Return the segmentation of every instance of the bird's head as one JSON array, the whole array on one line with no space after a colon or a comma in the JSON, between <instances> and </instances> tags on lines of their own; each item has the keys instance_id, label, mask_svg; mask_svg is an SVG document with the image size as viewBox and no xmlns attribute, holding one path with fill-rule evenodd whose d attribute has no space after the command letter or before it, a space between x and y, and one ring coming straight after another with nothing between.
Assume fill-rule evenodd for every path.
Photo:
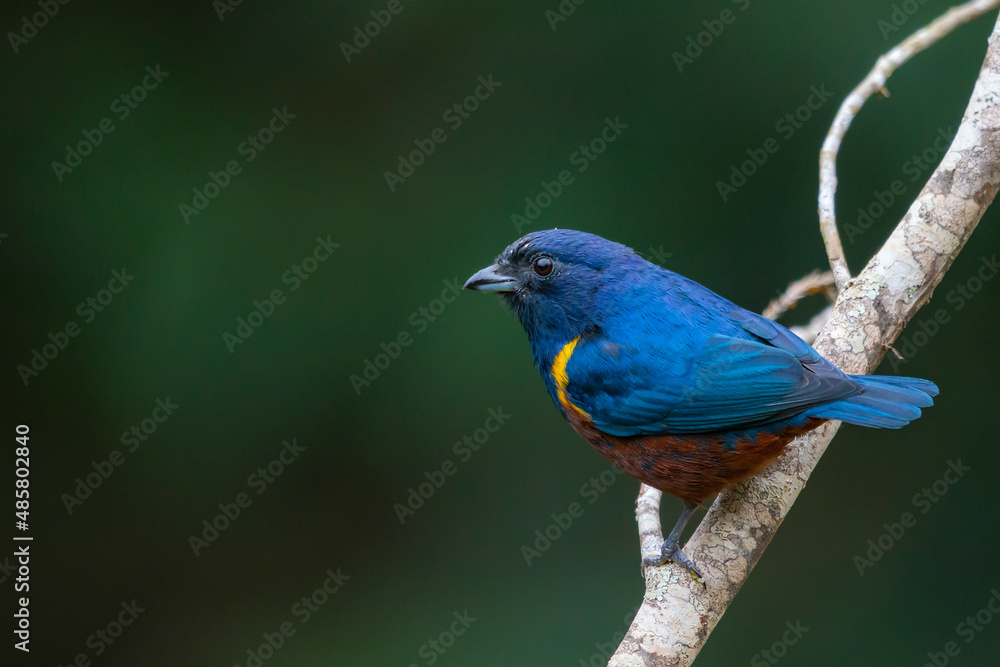
<instances>
[{"instance_id":1,"label":"bird's head","mask_svg":"<svg viewBox=\"0 0 1000 667\"><path fill-rule=\"evenodd\" d=\"M571 230L554 229L531 233L512 243L496 259L494 264L479 271L469 278L463 287L477 291L498 293L517 314L533 345L572 339L593 328L600 327L609 310L601 298L615 291L607 289L626 287L631 268L637 263L645 262L630 248L595 235Z\"/></svg>"}]
</instances>

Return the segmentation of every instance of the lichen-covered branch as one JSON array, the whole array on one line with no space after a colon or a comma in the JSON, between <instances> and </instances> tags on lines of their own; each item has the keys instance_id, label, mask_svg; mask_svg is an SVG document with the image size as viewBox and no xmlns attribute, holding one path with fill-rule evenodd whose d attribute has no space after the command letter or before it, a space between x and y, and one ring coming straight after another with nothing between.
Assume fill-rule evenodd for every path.
<instances>
[{"instance_id":1,"label":"lichen-covered branch","mask_svg":"<svg viewBox=\"0 0 1000 667\"><path fill-rule=\"evenodd\" d=\"M1000 182L1000 21L990 39L984 63L965 114L951 147L894 232L857 278L847 283L813 346L847 373L867 373L874 369L907 322L928 299L994 199ZM697 584L679 565L646 568L646 594L636 617L609 665L613 667L689 666L741 587L791 507L839 427L839 422L829 422L793 442L769 470L720 495L684 549L706 576L706 585ZM644 549L658 538L659 522L649 517L658 500L655 490L644 489L638 507Z\"/></svg>"}]
</instances>

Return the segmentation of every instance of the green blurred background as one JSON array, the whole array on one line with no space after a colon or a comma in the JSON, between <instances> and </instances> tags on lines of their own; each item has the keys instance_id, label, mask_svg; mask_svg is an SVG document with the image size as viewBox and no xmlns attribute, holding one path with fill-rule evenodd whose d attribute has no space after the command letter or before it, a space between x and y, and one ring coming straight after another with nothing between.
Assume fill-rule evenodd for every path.
<instances>
[{"instance_id":1,"label":"green blurred background","mask_svg":"<svg viewBox=\"0 0 1000 667\"><path fill-rule=\"evenodd\" d=\"M572 227L619 240L750 309L760 310L792 280L827 264L815 216L818 148L840 101L887 48L946 9L949 2L930 0L886 40L878 24L894 13L890 2L585 2L553 30L546 15L558 2L410 2L348 63L340 46L387 3L241 3L224 12L207 0L185 4L68 3L15 53L8 36L4 54L3 207L0 267L3 277L3 497L12 498L14 425L31 425L33 651L12 664L69 665L82 653L95 665L254 665L249 655L288 620L295 629L265 665L601 665L600 644L614 646L643 594L633 507L638 484L624 476L598 494L581 489L609 467L561 419L542 388L520 326L494 299L468 293L439 309L446 281L462 281L525 231ZM995 426L999 279L958 307L945 296L971 279L1000 243L997 208L988 213L919 320L944 307L952 318L896 372L934 379L943 389L937 406L901 432L843 428L757 569L702 651L698 665L769 664L758 652L781 640L788 621L810 629L780 660L787 665L920 664L955 640L961 665L994 665L1000 645L1000 620L968 641L955 626L984 607L999 583L996 484L1000 468ZM842 148L838 204L842 227L899 178L906 190L864 234L844 244L857 272L886 237L928 175L909 162L961 119L983 57L992 16L965 27L894 75L889 99L874 101L859 115ZM538 218L519 232L511 221L601 128L608 116L629 126ZM222 337L277 287L288 299L231 354ZM781 148L724 202L715 184L771 136ZM177 208L234 158L243 170L187 225ZM907 510L917 523L861 577L853 559ZM72 319L82 330L26 387L17 369ZM393 192L383 174L440 126L448 138ZM188 540L243 491L253 502L196 557ZM116 126L60 183L51 166L107 116ZM449 459L458 470L403 524L393 509ZM528 566L521 550L575 501L584 514ZM117 448L125 462L70 514L63 498ZM124 266L135 279L87 324L76 308ZM119 439L167 398L181 406L133 453ZM958 459L971 468L925 515L911 501ZM319 236L341 245L295 292L281 277L313 251ZM455 130L441 116L489 75L501 85ZM169 75L121 121L110 105L158 65ZM251 163L237 149L284 107L295 117ZM413 339L374 381L356 391L350 380L404 331ZM292 607L338 569L350 579L303 623ZM293 439L304 449L259 495L248 479ZM679 73L674 57L726 8L734 19ZM466 461L452 445L484 426L491 408L511 415ZM823 87L833 95L789 136L774 125ZM133 600L145 610L109 646L91 638ZM4 4L0 29L16 32L39 5L21 0ZM426 642L449 631L457 612L477 619L441 654ZM13 575L3 571L5 636L10 637ZM822 304L804 304L787 322L802 322ZM664 522L671 523L681 503L665 499Z\"/></svg>"}]
</instances>

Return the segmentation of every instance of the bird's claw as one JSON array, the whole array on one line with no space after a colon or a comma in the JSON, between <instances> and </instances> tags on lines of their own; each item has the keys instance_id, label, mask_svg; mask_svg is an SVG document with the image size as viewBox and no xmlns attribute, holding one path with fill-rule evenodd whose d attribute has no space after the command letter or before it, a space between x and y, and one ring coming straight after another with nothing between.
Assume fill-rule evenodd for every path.
<instances>
[{"instance_id":1,"label":"bird's claw","mask_svg":"<svg viewBox=\"0 0 1000 667\"><path fill-rule=\"evenodd\" d=\"M656 558L644 558L642 562L642 573L645 574L645 568L649 566L659 566L669 562L673 562L682 566L687 569L689 573L696 582L701 584L705 584L705 579L691 559L686 556L678 545L664 542L660 556Z\"/></svg>"}]
</instances>

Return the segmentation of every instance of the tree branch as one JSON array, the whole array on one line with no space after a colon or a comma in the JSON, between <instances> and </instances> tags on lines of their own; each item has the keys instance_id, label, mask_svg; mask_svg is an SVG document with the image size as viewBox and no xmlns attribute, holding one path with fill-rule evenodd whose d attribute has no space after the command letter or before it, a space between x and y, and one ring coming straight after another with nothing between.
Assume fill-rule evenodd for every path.
<instances>
[{"instance_id":1,"label":"tree branch","mask_svg":"<svg viewBox=\"0 0 1000 667\"><path fill-rule=\"evenodd\" d=\"M823 144L820 154L820 186L819 203L820 229L839 293L843 291L851 277L840 239L835 217L835 194L837 187L836 160L842 141L854 118L868 99L878 92L888 97L885 87L886 80L901 66L914 56L935 43L961 25L978 17L1000 5L1000 0L974 0L953 8L924 28L916 32L879 59L875 66L856 88L845 99L839 109Z\"/></svg>"},{"instance_id":2,"label":"tree branch","mask_svg":"<svg viewBox=\"0 0 1000 667\"><path fill-rule=\"evenodd\" d=\"M847 373L867 373L874 369L905 325L928 300L994 198L1000 183L1000 20L990 38L986 57L961 125L946 155L888 240L856 279L845 283L831 315L815 342L815 349ZM769 470L719 495L684 550L706 575L706 585L696 584L681 566L646 567L646 592L642 604L625 638L609 663L609 667L650 667L690 665L765 550L841 423L831 421L795 440ZM644 552L661 538L658 518L653 513L660 493L644 486L637 509ZM833 213L831 191L828 212Z\"/></svg>"}]
</instances>

